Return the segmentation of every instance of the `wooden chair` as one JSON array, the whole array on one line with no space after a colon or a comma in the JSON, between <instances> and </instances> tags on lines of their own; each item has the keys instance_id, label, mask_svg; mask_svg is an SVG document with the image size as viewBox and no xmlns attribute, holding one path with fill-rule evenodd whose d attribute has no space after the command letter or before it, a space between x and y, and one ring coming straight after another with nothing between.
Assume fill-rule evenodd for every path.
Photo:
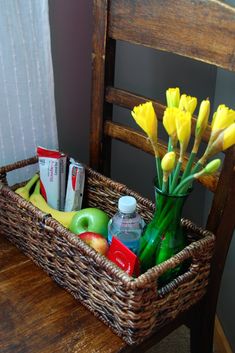
<instances>
[{"instance_id":1,"label":"wooden chair","mask_svg":"<svg viewBox=\"0 0 235 353\"><path fill-rule=\"evenodd\" d=\"M92 103L90 145L90 166L108 176L110 172L111 148L111 139L117 139L153 154L151 147L144 134L112 121L112 104L131 109L136 105L145 102L146 98L114 87L115 53L116 40L120 40L174 53L229 70L235 71L234 55L235 49L235 8L216 0L200 1L183 0L175 1L163 0L93 0L94 23L92 60L93 70ZM190 328L191 336L191 352L200 353L212 353L214 324L217 301L221 278L227 254L235 225L234 211L235 207L235 148L230 148L225 154L225 158L222 170L219 177L203 178L199 181L206 187L214 192L214 196L206 227L216 234L216 245L211 268L210 280L207 293L201 301L163 328L140 346L138 351L142 352L181 324L185 324ZM154 101L158 116L161 120L164 107L161 103ZM203 136L204 141L208 141L210 130L209 128ZM164 152L164 143L160 142L159 147L162 155ZM132 351L137 352L137 347ZM195 126L195 118L192 125Z\"/></svg>"},{"instance_id":2,"label":"wooden chair","mask_svg":"<svg viewBox=\"0 0 235 353\"><path fill-rule=\"evenodd\" d=\"M226 154L223 168L219 180L215 178L201 179L203 185L213 191L215 195L206 227L214 232L217 240L211 270L210 281L206 296L202 300L155 333L138 346L129 347L107 327L68 293L57 285L42 271L5 239L0 228L0 278L1 282L0 297L0 351L7 353L18 351L27 353L50 352L107 352L112 353L143 352L182 324L186 324L191 329L191 352L202 353L212 353L214 319L220 282L227 253L234 228L235 188L235 148L231 148ZM173 52L222 67L229 70L235 70L234 59L235 39L233 35L235 31L235 9L218 1L200 1L180 0L176 2L166 0L162 1L152 0L94 0L93 75L91 141L91 166L109 175L111 150L110 148L111 138L115 138L152 153L151 147L143 134L112 122L112 103L132 109L134 105L144 102L146 99L113 87L115 47L115 41L119 39ZM155 102L159 117L164 108L160 103ZM209 129L204 136L206 142L208 139ZM174 23L174 27L169 27L168 23ZM163 153L163 144L161 144L161 153ZM177 25L176 17L179 21Z\"/></svg>"}]
</instances>

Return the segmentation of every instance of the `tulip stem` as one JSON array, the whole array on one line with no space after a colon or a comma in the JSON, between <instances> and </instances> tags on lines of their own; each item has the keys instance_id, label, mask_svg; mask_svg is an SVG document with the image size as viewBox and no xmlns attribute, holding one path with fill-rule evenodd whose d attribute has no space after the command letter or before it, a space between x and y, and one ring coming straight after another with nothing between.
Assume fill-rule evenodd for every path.
<instances>
[{"instance_id":1,"label":"tulip stem","mask_svg":"<svg viewBox=\"0 0 235 353\"><path fill-rule=\"evenodd\" d=\"M194 167L191 172L191 176L192 175L196 173L199 171L201 171L199 170L203 168L203 164L199 162L194 166Z\"/></svg>"},{"instance_id":2,"label":"tulip stem","mask_svg":"<svg viewBox=\"0 0 235 353\"><path fill-rule=\"evenodd\" d=\"M168 173L164 173L163 178L162 191L163 193L167 193L168 185L168 178L169 174Z\"/></svg>"},{"instance_id":3,"label":"tulip stem","mask_svg":"<svg viewBox=\"0 0 235 353\"><path fill-rule=\"evenodd\" d=\"M187 192L188 188L191 184L192 180L195 178L195 174L187 176L183 181L182 179L182 182L175 188L174 193L177 195L178 194Z\"/></svg>"},{"instance_id":4,"label":"tulip stem","mask_svg":"<svg viewBox=\"0 0 235 353\"><path fill-rule=\"evenodd\" d=\"M172 141L171 137L169 137L168 142L168 152L171 152L173 150Z\"/></svg>"},{"instance_id":5,"label":"tulip stem","mask_svg":"<svg viewBox=\"0 0 235 353\"><path fill-rule=\"evenodd\" d=\"M177 184L181 168L182 164L181 160L178 160L174 173L173 179L171 184L170 186L170 190L169 190L171 194L173 192L175 187Z\"/></svg>"},{"instance_id":6,"label":"tulip stem","mask_svg":"<svg viewBox=\"0 0 235 353\"><path fill-rule=\"evenodd\" d=\"M161 164L161 160L159 156L157 156L155 157L156 161L157 176L158 180L158 186L161 190L162 184L162 173Z\"/></svg>"},{"instance_id":7,"label":"tulip stem","mask_svg":"<svg viewBox=\"0 0 235 353\"><path fill-rule=\"evenodd\" d=\"M172 141L171 137L169 137L168 144L168 152L174 151L173 150ZM169 178L169 185L171 185L172 181L172 173L170 173Z\"/></svg>"},{"instance_id":8,"label":"tulip stem","mask_svg":"<svg viewBox=\"0 0 235 353\"><path fill-rule=\"evenodd\" d=\"M188 177L191 171L192 166L194 162L196 155L196 153L195 152L191 152L190 156L186 165L186 167L182 176L182 177L181 181L182 180Z\"/></svg>"}]
</instances>

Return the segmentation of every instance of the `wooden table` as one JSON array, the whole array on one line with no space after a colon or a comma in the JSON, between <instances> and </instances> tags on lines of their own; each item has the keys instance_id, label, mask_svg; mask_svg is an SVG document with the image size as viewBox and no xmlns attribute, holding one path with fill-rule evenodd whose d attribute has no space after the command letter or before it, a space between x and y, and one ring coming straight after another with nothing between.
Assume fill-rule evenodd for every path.
<instances>
[{"instance_id":1,"label":"wooden table","mask_svg":"<svg viewBox=\"0 0 235 353\"><path fill-rule=\"evenodd\" d=\"M13 245L0 234L0 353L7 353L117 353L144 352L154 344L151 341L145 342L137 347L127 347L125 343L100 321L96 318L66 291L51 280L49 276L24 255ZM216 340L218 350L215 352L220 352L219 348L221 341L218 336ZM229 352L232 350L224 349L223 341L221 352Z\"/></svg>"},{"instance_id":2,"label":"wooden table","mask_svg":"<svg viewBox=\"0 0 235 353\"><path fill-rule=\"evenodd\" d=\"M39 268L1 235L0 236L0 352L3 353L74 353L114 353L127 351L125 343L118 337L106 326L95 317L67 292L52 281L45 272Z\"/></svg>"}]
</instances>

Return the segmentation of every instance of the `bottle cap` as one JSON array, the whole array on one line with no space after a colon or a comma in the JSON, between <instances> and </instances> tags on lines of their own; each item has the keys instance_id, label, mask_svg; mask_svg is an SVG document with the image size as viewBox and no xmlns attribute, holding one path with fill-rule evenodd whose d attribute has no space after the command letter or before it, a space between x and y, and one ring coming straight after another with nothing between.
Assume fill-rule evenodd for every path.
<instances>
[{"instance_id":1,"label":"bottle cap","mask_svg":"<svg viewBox=\"0 0 235 353\"><path fill-rule=\"evenodd\" d=\"M137 203L135 198L131 196L123 196L119 199L118 204L118 208L121 212L126 213L131 213L135 211L136 207L136 203Z\"/></svg>"}]
</instances>

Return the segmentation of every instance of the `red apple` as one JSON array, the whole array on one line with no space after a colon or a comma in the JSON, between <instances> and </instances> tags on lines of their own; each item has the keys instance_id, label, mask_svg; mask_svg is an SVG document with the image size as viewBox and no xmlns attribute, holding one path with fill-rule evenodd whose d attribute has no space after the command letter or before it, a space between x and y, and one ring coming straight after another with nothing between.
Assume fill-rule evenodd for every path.
<instances>
[{"instance_id":1,"label":"red apple","mask_svg":"<svg viewBox=\"0 0 235 353\"><path fill-rule=\"evenodd\" d=\"M81 239L86 243L93 248L98 252L103 255L104 255L107 253L108 249L108 243L106 239L100 234L92 232L85 232L80 234L79 235L80 239Z\"/></svg>"}]
</instances>

